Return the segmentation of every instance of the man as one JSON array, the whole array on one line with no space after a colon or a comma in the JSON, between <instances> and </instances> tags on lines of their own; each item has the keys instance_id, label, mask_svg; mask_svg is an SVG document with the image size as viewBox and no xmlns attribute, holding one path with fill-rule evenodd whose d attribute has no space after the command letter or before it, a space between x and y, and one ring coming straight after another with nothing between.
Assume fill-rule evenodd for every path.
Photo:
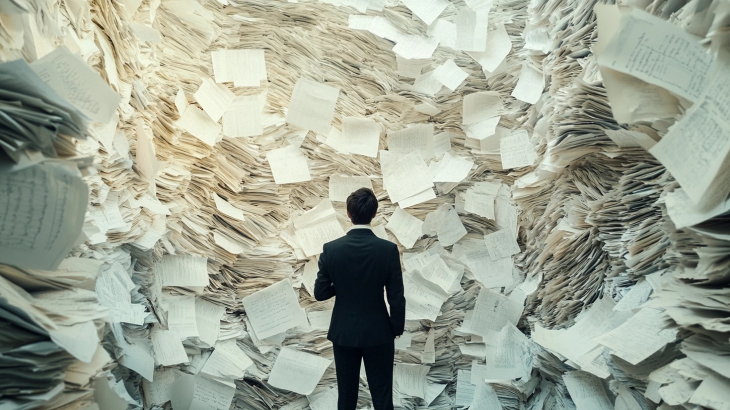
<instances>
[{"instance_id":1,"label":"man","mask_svg":"<svg viewBox=\"0 0 730 410\"><path fill-rule=\"evenodd\" d=\"M373 402L374 410L393 410L392 390L394 351L394 339L403 333L405 321L405 300L399 253L396 244L376 237L369 225L377 211L378 201L371 189L361 188L351 194L347 199L347 214L354 225L346 236L325 244L319 260L319 270L315 284L314 295L319 302L337 295L328 336L333 345L338 387L338 410L355 410L358 398L360 365L363 360ZM388 315L383 295L384 287L386 292L390 311Z\"/></svg>"}]
</instances>

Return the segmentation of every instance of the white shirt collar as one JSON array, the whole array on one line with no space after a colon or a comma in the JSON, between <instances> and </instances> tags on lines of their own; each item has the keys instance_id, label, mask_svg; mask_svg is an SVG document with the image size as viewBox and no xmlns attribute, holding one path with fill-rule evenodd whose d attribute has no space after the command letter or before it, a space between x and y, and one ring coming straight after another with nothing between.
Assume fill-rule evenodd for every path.
<instances>
[{"instance_id":1,"label":"white shirt collar","mask_svg":"<svg viewBox=\"0 0 730 410\"><path fill-rule=\"evenodd\" d=\"M370 225L354 225L349 229L372 229Z\"/></svg>"}]
</instances>

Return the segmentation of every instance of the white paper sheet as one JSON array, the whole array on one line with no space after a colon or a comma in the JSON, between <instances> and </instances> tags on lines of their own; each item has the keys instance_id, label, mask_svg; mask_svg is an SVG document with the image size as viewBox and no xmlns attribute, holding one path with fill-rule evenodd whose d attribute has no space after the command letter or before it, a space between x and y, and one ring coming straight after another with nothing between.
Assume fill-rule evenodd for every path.
<instances>
[{"instance_id":1,"label":"white paper sheet","mask_svg":"<svg viewBox=\"0 0 730 410\"><path fill-rule=\"evenodd\" d=\"M543 73L534 68L529 63L524 63L517 83L511 95L517 99L530 104L535 104L540 98L543 92L545 82Z\"/></svg>"},{"instance_id":2,"label":"white paper sheet","mask_svg":"<svg viewBox=\"0 0 730 410\"><path fill-rule=\"evenodd\" d=\"M189 361L186 353L178 333L173 331L154 328L151 333L151 339L156 361L159 365L166 366L170 366L182 363L186 363Z\"/></svg>"},{"instance_id":3,"label":"white paper sheet","mask_svg":"<svg viewBox=\"0 0 730 410\"><path fill-rule=\"evenodd\" d=\"M283 347L280 352L269 375L269 383L274 387L291 391L305 395L311 394L321 378L325 371L330 365L332 361L321 357L299 351L288 347Z\"/></svg>"},{"instance_id":4,"label":"white paper sheet","mask_svg":"<svg viewBox=\"0 0 730 410\"><path fill-rule=\"evenodd\" d=\"M377 156L381 132L382 134L382 126L377 122L371 119L351 117L343 117L342 122L342 131L341 135L344 152L354 154L362 155L373 158Z\"/></svg>"},{"instance_id":5,"label":"white paper sheet","mask_svg":"<svg viewBox=\"0 0 730 410\"><path fill-rule=\"evenodd\" d=\"M426 376L430 369L430 366L401 363L396 363L394 371L393 380L397 390L411 396L423 398L425 397L426 382Z\"/></svg>"},{"instance_id":6,"label":"white paper sheet","mask_svg":"<svg viewBox=\"0 0 730 410\"><path fill-rule=\"evenodd\" d=\"M286 117L287 122L298 127L325 134L330 131L335 108L339 94L339 88L320 83L304 78L300 78L297 82L294 88Z\"/></svg>"},{"instance_id":7,"label":"white paper sheet","mask_svg":"<svg viewBox=\"0 0 730 410\"><path fill-rule=\"evenodd\" d=\"M223 134L229 137L246 137L263 135L262 114L260 99L259 95L248 95L246 96L236 96L232 103L228 107L222 117L223 130Z\"/></svg>"},{"instance_id":8,"label":"white paper sheet","mask_svg":"<svg viewBox=\"0 0 730 410\"><path fill-rule=\"evenodd\" d=\"M632 12L622 17L620 30L605 47L598 59L599 64L608 68L634 76L642 80L666 89L692 101L696 101L707 83L707 77L713 58L695 38L676 25L638 9L634 9Z\"/></svg>"},{"instance_id":9,"label":"white paper sheet","mask_svg":"<svg viewBox=\"0 0 730 410\"><path fill-rule=\"evenodd\" d=\"M519 130L500 140L500 153L503 169L508 169L529 166L533 165L537 157L537 155L531 142L526 130Z\"/></svg>"},{"instance_id":10,"label":"white paper sheet","mask_svg":"<svg viewBox=\"0 0 730 410\"><path fill-rule=\"evenodd\" d=\"M272 171L274 179L277 184L287 184L311 180L309 169L306 157L298 147L287 145L287 146L267 152L266 156Z\"/></svg>"},{"instance_id":11,"label":"white paper sheet","mask_svg":"<svg viewBox=\"0 0 730 410\"><path fill-rule=\"evenodd\" d=\"M456 64L453 59L449 59L434 70L432 75L434 79L438 81L453 92L465 81L469 74L458 66Z\"/></svg>"},{"instance_id":12,"label":"white paper sheet","mask_svg":"<svg viewBox=\"0 0 730 410\"><path fill-rule=\"evenodd\" d=\"M110 122L122 97L112 90L106 82L79 57L72 54L65 46L61 46L42 58L32 63L31 67L38 76L62 97L72 104L92 120L104 123Z\"/></svg>"},{"instance_id":13,"label":"white paper sheet","mask_svg":"<svg viewBox=\"0 0 730 410\"><path fill-rule=\"evenodd\" d=\"M259 339L266 339L298 326L304 326L308 324L305 312L299 305L297 297L288 278L243 298L242 302L248 317Z\"/></svg>"},{"instance_id":14,"label":"white paper sheet","mask_svg":"<svg viewBox=\"0 0 730 410\"><path fill-rule=\"evenodd\" d=\"M395 131L391 131L387 133L388 151L397 154L407 154L413 152L418 152L425 161L434 157L433 128L433 124L416 124L401 130Z\"/></svg>"},{"instance_id":15,"label":"white paper sheet","mask_svg":"<svg viewBox=\"0 0 730 410\"><path fill-rule=\"evenodd\" d=\"M390 218L386 226L387 229L393 233L401 244L408 249L412 248L417 240L422 236L422 229L423 221L413 216L399 207L397 207Z\"/></svg>"},{"instance_id":16,"label":"white paper sheet","mask_svg":"<svg viewBox=\"0 0 730 410\"><path fill-rule=\"evenodd\" d=\"M176 124L209 146L214 146L216 143L221 132L221 126L212 120L205 112L193 105L189 105Z\"/></svg>"},{"instance_id":17,"label":"white paper sheet","mask_svg":"<svg viewBox=\"0 0 730 410\"><path fill-rule=\"evenodd\" d=\"M194 94L198 103L213 121L217 123L222 117L236 98L236 96L225 86L217 84L210 78L204 78L202 84Z\"/></svg>"},{"instance_id":18,"label":"white paper sheet","mask_svg":"<svg viewBox=\"0 0 730 410\"><path fill-rule=\"evenodd\" d=\"M481 65L484 71L491 73L497 71L498 67L502 64L512 48L512 43L506 30L503 23L498 23L493 25L488 32L487 37L485 51L481 52L468 52L469 55Z\"/></svg>"}]
</instances>

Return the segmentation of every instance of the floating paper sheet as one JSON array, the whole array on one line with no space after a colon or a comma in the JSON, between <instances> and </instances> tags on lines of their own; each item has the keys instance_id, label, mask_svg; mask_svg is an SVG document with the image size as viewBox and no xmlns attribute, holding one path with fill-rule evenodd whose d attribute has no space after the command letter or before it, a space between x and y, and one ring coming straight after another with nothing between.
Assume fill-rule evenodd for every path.
<instances>
[{"instance_id":1,"label":"floating paper sheet","mask_svg":"<svg viewBox=\"0 0 730 410\"><path fill-rule=\"evenodd\" d=\"M467 53L479 63L485 72L495 72L509 53L512 47L512 43L506 30L504 24L497 23L488 31L485 50L482 52L472 51Z\"/></svg>"},{"instance_id":2,"label":"floating paper sheet","mask_svg":"<svg viewBox=\"0 0 730 410\"><path fill-rule=\"evenodd\" d=\"M712 60L712 55L706 52L696 39L677 26L638 9L621 18L621 29L606 46L598 60L599 64L620 72L632 75L642 80L666 89L692 101L696 101L703 90ZM648 65L645 61L652 61Z\"/></svg>"},{"instance_id":3,"label":"floating paper sheet","mask_svg":"<svg viewBox=\"0 0 730 410\"><path fill-rule=\"evenodd\" d=\"M339 93L339 88L333 87L304 78L300 78L297 82L294 88L286 117L287 122L298 127L325 134L330 131L333 116Z\"/></svg>"},{"instance_id":4,"label":"floating paper sheet","mask_svg":"<svg viewBox=\"0 0 730 410\"><path fill-rule=\"evenodd\" d=\"M393 380L397 390L401 392L412 396L424 398L425 396L426 382L426 374L429 372L430 366L400 363L396 363L394 371Z\"/></svg>"},{"instance_id":5,"label":"floating paper sheet","mask_svg":"<svg viewBox=\"0 0 730 410\"><path fill-rule=\"evenodd\" d=\"M503 169L508 169L529 166L533 165L537 157L526 130L519 130L511 135L500 139L500 154L502 161L502 165Z\"/></svg>"},{"instance_id":6,"label":"floating paper sheet","mask_svg":"<svg viewBox=\"0 0 730 410\"><path fill-rule=\"evenodd\" d=\"M420 154L412 151L411 153L400 158L395 163L383 170L383 176L384 184L392 202L396 202L422 192L427 189L433 186L426 164Z\"/></svg>"},{"instance_id":7,"label":"floating paper sheet","mask_svg":"<svg viewBox=\"0 0 730 410\"><path fill-rule=\"evenodd\" d=\"M297 298L290 281L286 279L253 294L243 298L242 302L256 334L259 339L266 339L298 326L306 326L308 322L304 311L299 305Z\"/></svg>"},{"instance_id":8,"label":"floating paper sheet","mask_svg":"<svg viewBox=\"0 0 730 410\"><path fill-rule=\"evenodd\" d=\"M476 11L466 8L458 11L455 17L454 21L456 28L456 42L455 47L457 50L482 52L486 51L488 24L488 11Z\"/></svg>"},{"instance_id":9,"label":"floating paper sheet","mask_svg":"<svg viewBox=\"0 0 730 410\"><path fill-rule=\"evenodd\" d=\"M235 385L224 383L207 378L201 375L194 376L188 375L184 375L177 378L172 384L169 389L172 405L175 409L190 410L225 410L230 407L236 390Z\"/></svg>"},{"instance_id":10,"label":"floating paper sheet","mask_svg":"<svg viewBox=\"0 0 730 410\"><path fill-rule=\"evenodd\" d=\"M81 231L88 198L88 188L80 177L67 168L46 163L37 165L15 172L0 171L0 262L21 267L48 270L55 270L73 246Z\"/></svg>"},{"instance_id":11,"label":"floating paper sheet","mask_svg":"<svg viewBox=\"0 0 730 410\"><path fill-rule=\"evenodd\" d=\"M433 182L448 182L457 183L462 181L467 177L473 166L474 162L468 159L457 156L448 151L439 162L435 174L433 178Z\"/></svg>"},{"instance_id":12,"label":"floating paper sheet","mask_svg":"<svg viewBox=\"0 0 730 410\"><path fill-rule=\"evenodd\" d=\"M530 104L535 104L540 98L543 92L544 86L544 77L542 72L525 63L522 68L518 82L511 95L517 99Z\"/></svg>"},{"instance_id":13,"label":"floating paper sheet","mask_svg":"<svg viewBox=\"0 0 730 410\"><path fill-rule=\"evenodd\" d=\"M213 121L217 123L233 102L236 97L227 87L217 84L211 78L204 78L202 84L194 94L198 103Z\"/></svg>"},{"instance_id":14,"label":"floating paper sheet","mask_svg":"<svg viewBox=\"0 0 730 410\"><path fill-rule=\"evenodd\" d=\"M498 116L503 108L503 103L498 93L491 91L486 92L478 92L466 95L463 99L462 110L462 123L465 125L471 124L486 120Z\"/></svg>"},{"instance_id":15,"label":"floating paper sheet","mask_svg":"<svg viewBox=\"0 0 730 410\"><path fill-rule=\"evenodd\" d=\"M403 4L411 10L411 11L428 25L430 25L446 8L450 3L445 0L404 0Z\"/></svg>"},{"instance_id":16,"label":"floating paper sheet","mask_svg":"<svg viewBox=\"0 0 730 410\"><path fill-rule=\"evenodd\" d=\"M611 410L613 407L607 396L601 380L594 376L584 372L578 371L563 374L563 379L570 395L576 405L577 410L586 410L590 409L603 410Z\"/></svg>"},{"instance_id":17,"label":"floating paper sheet","mask_svg":"<svg viewBox=\"0 0 730 410\"><path fill-rule=\"evenodd\" d=\"M223 134L229 137L246 137L262 135L263 130L260 99L258 95L250 95L248 96L236 96L232 103L228 106L222 117L223 130Z\"/></svg>"},{"instance_id":18,"label":"floating paper sheet","mask_svg":"<svg viewBox=\"0 0 730 410\"><path fill-rule=\"evenodd\" d=\"M193 105L189 105L176 124L209 146L214 146L218 140L221 130L221 126L212 120L205 112Z\"/></svg>"},{"instance_id":19,"label":"floating paper sheet","mask_svg":"<svg viewBox=\"0 0 730 410\"><path fill-rule=\"evenodd\" d=\"M321 378L324 372L330 365L332 361L321 357L306 353L290 348L285 347L280 350L269 376L269 383L273 386L278 388L292 391L301 394L307 395L311 394Z\"/></svg>"},{"instance_id":20,"label":"floating paper sheet","mask_svg":"<svg viewBox=\"0 0 730 410\"><path fill-rule=\"evenodd\" d=\"M329 180L329 197L331 201L345 202L350 194L361 188L366 188L373 189L371 181L369 177L354 176L332 175Z\"/></svg>"},{"instance_id":21,"label":"floating paper sheet","mask_svg":"<svg viewBox=\"0 0 730 410\"><path fill-rule=\"evenodd\" d=\"M152 344L155 355L156 362L160 365L165 366L169 366L182 363L185 363L189 361L179 335L177 332L156 328L152 330L151 336Z\"/></svg>"},{"instance_id":22,"label":"floating paper sheet","mask_svg":"<svg viewBox=\"0 0 730 410\"><path fill-rule=\"evenodd\" d=\"M418 35L402 35L398 38L397 43L393 48L393 52L402 57L408 59L426 59L430 58L438 45L438 40L431 37L425 37Z\"/></svg>"},{"instance_id":23,"label":"floating paper sheet","mask_svg":"<svg viewBox=\"0 0 730 410\"><path fill-rule=\"evenodd\" d=\"M423 221L413 216L399 207L394 212L386 226L386 228L392 232L403 246L409 249L413 247L416 241L421 237Z\"/></svg>"},{"instance_id":24,"label":"floating paper sheet","mask_svg":"<svg viewBox=\"0 0 730 410\"><path fill-rule=\"evenodd\" d=\"M445 63L437 67L433 72L433 78L452 91L455 91L464 80L468 77L468 73L457 66L453 59L448 59Z\"/></svg>"},{"instance_id":25,"label":"floating paper sheet","mask_svg":"<svg viewBox=\"0 0 730 410\"><path fill-rule=\"evenodd\" d=\"M111 89L107 83L80 58L73 55L66 47L62 46L31 64L33 71L62 97L66 99L88 117L93 120L104 123L110 121L121 99L119 95Z\"/></svg>"},{"instance_id":26,"label":"floating paper sheet","mask_svg":"<svg viewBox=\"0 0 730 410\"><path fill-rule=\"evenodd\" d=\"M307 181L311 179L306 157L298 147L288 145L285 147L267 152L266 156L272 171L276 184L288 184L298 182Z\"/></svg>"},{"instance_id":27,"label":"floating paper sheet","mask_svg":"<svg viewBox=\"0 0 730 410\"><path fill-rule=\"evenodd\" d=\"M373 158L377 156L378 149L382 128L380 124L371 119L350 117L344 117L342 120L342 152L362 155Z\"/></svg>"},{"instance_id":28,"label":"floating paper sheet","mask_svg":"<svg viewBox=\"0 0 730 410\"><path fill-rule=\"evenodd\" d=\"M245 49L231 50L224 49L211 51L212 64L216 83L233 82L236 87L258 87L261 81L265 81L267 78L264 50L260 49Z\"/></svg>"},{"instance_id":29,"label":"floating paper sheet","mask_svg":"<svg viewBox=\"0 0 730 410\"><path fill-rule=\"evenodd\" d=\"M433 128L433 124L416 124L401 130L388 132L387 140L389 152L400 154L407 154L413 152L418 152L424 160L428 160L434 156Z\"/></svg>"},{"instance_id":30,"label":"floating paper sheet","mask_svg":"<svg viewBox=\"0 0 730 410\"><path fill-rule=\"evenodd\" d=\"M207 286L209 282L207 267L207 258L188 255L181 255L177 256L169 255L165 255L155 266L155 273L159 278L161 286L201 287Z\"/></svg>"}]
</instances>

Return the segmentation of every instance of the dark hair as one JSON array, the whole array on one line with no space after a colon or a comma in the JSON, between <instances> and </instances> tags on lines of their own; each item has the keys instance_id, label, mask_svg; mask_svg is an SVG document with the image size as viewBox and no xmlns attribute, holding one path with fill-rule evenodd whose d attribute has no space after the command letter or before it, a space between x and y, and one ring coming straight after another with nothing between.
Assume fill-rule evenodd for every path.
<instances>
[{"instance_id":1,"label":"dark hair","mask_svg":"<svg viewBox=\"0 0 730 410\"><path fill-rule=\"evenodd\" d=\"M347 209L352 223L356 225L365 224L369 224L377 211L378 205L378 201L372 190L368 188L360 188L349 195L346 202Z\"/></svg>"}]
</instances>

